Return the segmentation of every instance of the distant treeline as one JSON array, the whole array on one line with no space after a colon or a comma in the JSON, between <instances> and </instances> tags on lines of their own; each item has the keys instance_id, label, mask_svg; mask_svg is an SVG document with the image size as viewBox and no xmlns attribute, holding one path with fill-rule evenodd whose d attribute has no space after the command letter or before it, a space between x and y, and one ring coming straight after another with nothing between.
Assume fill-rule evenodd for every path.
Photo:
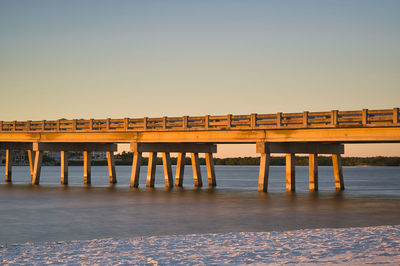
<instances>
[{"instance_id":1,"label":"distant treeline","mask_svg":"<svg viewBox=\"0 0 400 266\"><path fill-rule=\"evenodd\" d=\"M345 166L400 166L400 157L387 157L379 156L377 157L342 157L342 165ZM214 158L214 165L259 165L260 159L259 157L237 157L235 158ZM115 163L118 165L132 165L133 153L129 152L122 152L121 154L117 154ZM332 164L331 156L318 156L318 165L323 166L331 166ZM271 165L277 166L281 166L285 165L285 159L284 155L279 157L271 157ZM308 166L308 156L296 156L296 166ZM59 165L59 162L55 162L54 159L44 155L43 162L48 165ZM93 160L91 165L107 165L107 160ZM83 161L73 161L69 161L69 165L83 165ZM142 165L147 165L149 159L143 156L142 161ZM190 165L191 161L190 156L186 156L185 164ZM178 158L174 157L171 157L171 163L176 164ZM200 157L200 163L205 166L205 159ZM157 164L162 164L162 159L157 157Z\"/></svg>"}]
</instances>

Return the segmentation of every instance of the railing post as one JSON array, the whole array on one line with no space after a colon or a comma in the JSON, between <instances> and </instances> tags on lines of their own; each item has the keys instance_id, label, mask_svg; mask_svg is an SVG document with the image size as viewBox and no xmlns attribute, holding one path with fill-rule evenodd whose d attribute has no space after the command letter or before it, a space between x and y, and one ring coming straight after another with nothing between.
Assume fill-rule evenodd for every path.
<instances>
[{"instance_id":1,"label":"railing post","mask_svg":"<svg viewBox=\"0 0 400 266\"><path fill-rule=\"evenodd\" d=\"M143 119L143 129L146 130L147 130L147 119L149 118L145 117Z\"/></svg>"},{"instance_id":2,"label":"railing post","mask_svg":"<svg viewBox=\"0 0 400 266\"><path fill-rule=\"evenodd\" d=\"M124 131L127 131L129 128L129 119L128 118L124 118Z\"/></svg>"},{"instance_id":3,"label":"railing post","mask_svg":"<svg viewBox=\"0 0 400 266\"><path fill-rule=\"evenodd\" d=\"M308 113L310 112L306 111L303 113L303 127L307 128L308 126Z\"/></svg>"},{"instance_id":4,"label":"railing post","mask_svg":"<svg viewBox=\"0 0 400 266\"><path fill-rule=\"evenodd\" d=\"M75 119L73 119L72 124L72 130L75 131L77 130L77 120Z\"/></svg>"},{"instance_id":5,"label":"railing post","mask_svg":"<svg viewBox=\"0 0 400 266\"><path fill-rule=\"evenodd\" d=\"M394 108L393 111L393 122L394 124L398 124L399 122L399 108Z\"/></svg>"},{"instance_id":6,"label":"railing post","mask_svg":"<svg viewBox=\"0 0 400 266\"><path fill-rule=\"evenodd\" d=\"M207 129L208 131L209 127L209 115L206 115L205 118L205 129Z\"/></svg>"},{"instance_id":7,"label":"railing post","mask_svg":"<svg viewBox=\"0 0 400 266\"><path fill-rule=\"evenodd\" d=\"M368 109L363 109L362 112L362 125L364 125L364 126L368 124Z\"/></svg>"},{"instance_id":8,"label":"railing post","mask_svg":"<svg viewBox=\"0 0 400 266\"><path fill-rule=\"evenodd\" d=\"M106 123L106 130L110 130L110 118L107 118Z\"/></svg>"},{"instance_id":9,"label":"railing post","mask_svg":"<svg viewBox=\"0 0 400 266\"><path fill-rule=\"evenodd\" d=\"M255 129L256 127L256 115L257 115L256 113L252 113L250 117L250 125L251 129Z\"/></svg>"},{"instance_id":10,"label":"railing post","mask_svg":"<svg viewBox=\"0 0 400 266\"><path fill-rule=\"evenodd\" d=\"M232 116L233 115L229 114L227 116L227 129L230 129L231 128L231 124Z\"/></svg>"},{"instance_id":11,"label":"railing post","mask_svg":"<svg viewBox=\"0 0 400 266\"><path fill-rule=\"evenodd\" d=\"M60 120L57 120L57 125L56 123L57 131L60 131Z\"/></svg>"},{"instance_id":12,"label":"railing post","mask_svg":"<svg viewBox=\"0 0 400 266\"><path fill-rule=\"evenodd\" d=\"M331 125L335 127L338 125L338 110L332 110L331 113Z\"/></svg>"},{"instance_id":13,"label":"railing post","mask_svg":"<svg viewBox=\"0 0 400 266\"><path fill-rule=\"evenodd\" d=\"M0 121L0 131L3 131L3 121Z\"/></svg>"},{"instance_id":14,"label":"railing post","mask_svg":"<svg viewBox=\"0 0 400 266\"><path fill-rule=\"evenodd\" d=\"M167 127L167 118L165 115L163 118L163 129L165 130Z\"/></svg>"},{"instance_id":15,"label":"railing post","mask_svg":"<svg viewBox=\"0 0 400 266\"><path fill-rule=\"evenodd\" d=\"M278 128L281 127L281 119L282 113L280 112L279 111L276 115L276 123L278 124L276 124Z\"/></svg>"},{"instance_id":16,"label":"railing post","mask_svg":"<svg viewBox=\"0 0 400 266\"><path fill-rule=\"evenodd\" d=\"M89 130L92 131L93 129L93 124L94 120L92 119L90 119L89 124Z\"/></svg>"},{"instance_id":17,"label":"railing post","mask_svg":"<svg viewBox=\"0 0 400 266\"><path fill-rule=\"evenodd\" d=\"M26 124L26 129L24 130L29 131L30 131L31 120L28 120Z\"/></svg>"},{"instance_id":18,"label":"railing post","mask_svg":"<svg viewBox=\"0 0 400 266\"><path fill-rule=\"evenodd\" d=\"M182 122L183 126L183 129L187 129L188 123L188 116L183 116L182 120L183 118L183 124Z\"/></svg>"},{"instance_id":19,"label":"railing post","mask_svg":"<svg viewBox=\"0 0 400 266\"><path fill-rule=\"evenodd\" d=\"M45 128L46 120L43 120L42 123L42 131L45 131Z\"/></svg>"}]
</instances>

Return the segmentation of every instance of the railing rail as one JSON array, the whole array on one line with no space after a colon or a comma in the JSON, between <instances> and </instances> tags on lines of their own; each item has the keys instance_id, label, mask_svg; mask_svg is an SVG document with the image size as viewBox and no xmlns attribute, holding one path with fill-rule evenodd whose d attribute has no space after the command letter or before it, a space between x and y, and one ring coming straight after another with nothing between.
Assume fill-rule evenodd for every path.
<instances>
[{"instance_id":1,"label":"railing rail","mask_svg":"<svg viewBox=\"0 0 400 266\"><path fill-rule=\"evenodd\" d=\"M64 119L51 121L0 121L0 132L74 132L87 131L94 132L137 131L187 131L210 130L243 130L266 129L320 128L367 127L400 127L399 119L400 115L398 107L393 109L375 110L370 110L366 109L353 111L340 111L336 110L325 112L280 113L272 114L229 115L219 116L191 116L175 117L145 118L103 119L78 119L68 120Z\"/></svg>"}]
</instances>

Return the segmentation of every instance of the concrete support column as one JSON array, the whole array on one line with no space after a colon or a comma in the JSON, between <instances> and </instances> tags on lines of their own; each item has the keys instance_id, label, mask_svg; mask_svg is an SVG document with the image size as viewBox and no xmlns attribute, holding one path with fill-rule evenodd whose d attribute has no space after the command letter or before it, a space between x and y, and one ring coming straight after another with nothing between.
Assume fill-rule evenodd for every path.
<instances>
[{"instance_id":1,"label":"concrete support column","mask_svg":"<svg viewBox=\"0 0 400 266\"><path fill-rule=\"evenodd\" d=\"M131 174L130 187L135 187L136 189L139 185L140 168L142 159L142 152L134 152L133 155L132 170Z\"/></svg>"},{"instance_id":2,"label":"concrete support column","mask_svg":"<svg viewBox=\"0 0 400 266\"><path fill-rule=\"evenodd\" d=\"M13 155L13 151L10 149L6 149L6 156L5 173L5 181L7 182L11 182L12 180L12 171Z\"/></svg>"},{"instance_id":3,"label":"concrete support column","mask_svg":"<svg viewBox=\"0 0 400 266\"><path fill-rule=\"evenodd\" d=\"M89 151L83 151L84 161L84 184L87 185L91 184L91 152Z\"/></svg>"},{"instance_id":4,"label":"concrete support column","mask_svg":"<svg viewBox=\"0 0 400 266\"><path fill-rule=\"evenodd\" d=\"M269 172L270 158L270 154L268 153L261 153L260 158L259 178L258 185L258 191L263 192L267 192L268 190L268 182Z\"/></svg>"},{"instance_id":5,"label":"concrete support column","mask_svg":"<svg viewBox=\"0 0 400 266\"><path fill-rule=\"evenodd\" d=\"M216 186L216 182L215 169L213 157L212 153L205 153L205 158L207 170L208 180L209 187L214 187Z\"/></svg>"},{"instance_id":6,"label":"concrete support column","mask_svg":"<svg viewBox=\"0 0 400 266\"><path fill-rule=\"evenodd\" d=\"M28 156L29 165L30 169L31 181L31 183L33 179L34 167L34 160L33 162L34 152L31 150L27 150Z\"/></svg>"},{"instance_id":7,"label":"concrete support column","mask_svg":"<svg viewBox=\"0 0 400 266\"><path fill-rule=\"evenodd\" d=\"M185 164L186 154L185 152L179 152L178 154L176 170L175 185L175 186L180 187L182 187L183 183L184 173L184 168Z\"/></svg>"},{"instance_id":8,"label":"concrete support column","mask_svg":"<svg viewBox=\"0 0 400 266\"><path fill-rule=\"evenodd\" d=\"M43 151L40 150L35 152L34 169L32 183L32 185L39 185L40 181L40 176L42 163L43 155Z\"/></svg>"},{"instance_id":9,"label":"concrete support column","mask_svg":"<svg viewBox=\"0 0 400 266\"><path fill-rule=\"evenodd\" d=\"M286 191L294 192L295 190L295 154L293 153L287 153L286 156Z\"/></svg>"},{"instance_id":10,"label":"concrete support column","mask_svg":"<svg viewBox=\"0 0 400 266\"><path fill-rule=\"evenodd\" d=\"M146 186L149 187L154 187L155 180L156 166L157 156L157 152L149 152L148 165L147 177Z\"/></svg>"},{"instance_id":11,"label":"concrete support column","mask_svg":"<svg viewBox=\"0 0 400 266\"><path fill-rule=\"evenodd\" d=\"M117 182L116 175L115 164L114 153L111 151L107 151L107 161L108 165L109 179L110 184L116 184Z\"/></svg>"},{"instance_id":12,"label":"concrete support column","mask_svg":"<svg viewBox=\"0 0 400 266\"><path fill-rule=\"evenodd\" d=\"M164 171L165 183L166 188L172 188L173 186L173 180L171 163L170 154L169 152L162 152L163 167Z\"/></svg>"},{"instance_id":13,"label":"concrete support column","mask_svg":"<svg viewBox=\"0 0 400 266\"><path fill-rule=\"evenodd\" d=\"M68 151L60 151L60 157L61 175L61 184L66 185L68 184Z\"/></svg>"},{"instance_id":14,"label":"concrete support column","mask_svg":"<svg viewBox=\"0 0 400 266\"><path fill-rule=\"evenodd\" d=\"M310 154L309 155L309 190L312 191L318 191L318 154L314 153Z\"/></svg>"},{"instance_id":15,"label":"concrete support column","mask_svg":"<svg viewBox=\"0 0 400 266\"><path fill-rule=\"evenodd\" d=\"M342 171L341 157L340 154L332 154L332 160L334 173L335 181L335 188L338 190L344 190L343 169Z\"/></svg>"},{"instance_id":16,"label":"concrete support column","mask_svg":"<svg viewBox=\"0 0 400 266\"><path fill-rule=\"evenodd\" d=\"M202 179L200 166L199 157L197 152L192 152L191 155L191 159L193 172L194 180L194 186L197 187L202 187Z\"/></svg>"}]
</instances>

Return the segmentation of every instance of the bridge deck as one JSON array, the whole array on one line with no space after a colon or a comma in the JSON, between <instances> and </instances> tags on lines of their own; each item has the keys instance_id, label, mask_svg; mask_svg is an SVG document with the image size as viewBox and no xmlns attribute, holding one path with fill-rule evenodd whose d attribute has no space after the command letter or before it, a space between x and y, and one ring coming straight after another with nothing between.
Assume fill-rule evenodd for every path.
<instances>
[{"instance_id":1,"label":"bridge deck","mask_svg":"<svg viewBox=\"0 0 400 266\"><path fill-rule=\"evenodd\" d=\"M188 116L178 117L146 118L134 119L129 118L121 119L105 119L38 121L14 121L8 122L0 121L0 141L40 142L114 142L118 143L131 142L201 142L224 143L254 143L262 141L273 142L340 142L344 143L361 142L400 142L399 108L380 110L340 111L266 114L212 116L200 116L192 117Z\"/></svg>"}]
</instances>

